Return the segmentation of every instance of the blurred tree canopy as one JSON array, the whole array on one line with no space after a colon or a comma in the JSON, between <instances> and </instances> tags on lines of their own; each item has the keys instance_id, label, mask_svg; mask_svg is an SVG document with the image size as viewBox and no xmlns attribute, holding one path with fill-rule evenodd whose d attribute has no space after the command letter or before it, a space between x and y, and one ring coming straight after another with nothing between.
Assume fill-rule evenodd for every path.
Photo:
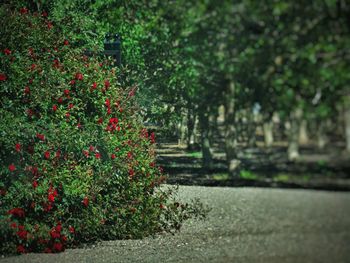
<instances>
[{"instance_id":1,"label":"blurred tree canopy","mask_svg":"<svg viewBox=\"0 0 350 263\"><path fill-rule=\"evenodd\" d=\"M103 39L106 32L119 33L122 37L122 56L123 66L128 75L127 84L137 86L137 96L145 120L167 127L171 131L181 124L187 126L187 144L190 144L190 134L198 118L201 131L203 155L210 161L210 116L217 113L219 105L223 105L225 109L226 150L228 161L235 158L235 141L238 133L236 129L237 113L242 110L252 111L258 107L266 120L271 119L273 114L278 114L282 120L290 121L292 129L297 130L302 120L318 122L333 118L349 107L346 103L349 92L350 72L350 3L345 0L288 1L284 0L255 1L251 0L219 1L207 0L180 0L174 1L146 0L34 0L30 1L18 1L19 6L26 4L49 12L51 19L58 24L61 19L68 19L73 24L80 24L79 31L71 31L67 28L67 36L78 45L92 46L97 44L102 48Z\"/></svg>"}]
</instances>

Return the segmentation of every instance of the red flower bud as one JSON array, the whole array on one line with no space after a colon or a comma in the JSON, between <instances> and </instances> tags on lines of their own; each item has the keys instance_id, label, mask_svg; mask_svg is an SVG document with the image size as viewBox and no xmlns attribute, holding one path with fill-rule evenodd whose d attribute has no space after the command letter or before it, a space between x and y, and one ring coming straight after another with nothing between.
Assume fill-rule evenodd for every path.
<instances>
[{"instance_id":1,"label":"red flower bud","mask_svg":"<svg viewBox=\"0 0 350 263\"><path fill-rule=\"evenodd\" d=\"M21 144L17 143L16 142L15 148L17 152L20 152L21 150Z\"/></svg>"},{"instance_id":2,"label":"red flower bud","mask_svg":"<svg viewBox=\"0 0 350 263\"><path fill-rule=\"evenodd\" d=\"M6 48L7 49L3 49L5 50L3 51L5 55L10 55L12 53L11 50L10 50Z\"/></svg>"},{"instance_id":3,"label":"red flower bud","mask_svg":"<svg viewBox=\"0 0 350 263\"><path fill-rule=\"evenodd\" d=\"M91 87L91 90L93 90L97 88L97 84L98 83L94 82Z\"/></svg>"},{"instance_id":4,"label":"red flower bud","mask_svg":"<svg viewBox=\"0 0 350 263\"><path fill-rule=\"evenodd\" d=\"M43 141L45 140L45 136L43 134L37 133L36 136L37 138Z\"/></svg>"},{"instance_id":5,"label":"red flower bud","mask_svg":"<svg viewBox=\"0 0 350 263\"><path fill-rule=\"evenodd\" d=\"M104 85L107 90L110 86L110 84L109 80L105 80Z\"/></svg>"},{"instance_id":6,"label":"red flower bud","mask_svg":"<svg viewBox=\"0 0 350 263\"><path fill-rule=\"evenodd\" d=\"M52 108L52 109L54 112L57 111L57 107L58 109L57 105L53 105Z\"/></svg>"},{"instance_id":7,"label":"red flower bud","mask_svg":"<svg viewBox=\"0 0 350 263\"><path fill-rule=\"evenodd\" d=\"M49 20L47 23L47 27L49 30L52 29L53 25Z\"/></svg>"},{"instance_id":8,"label":"red flower bud","mask_svg":"<svg viewBox=\"0 0 350 263\"><path fill-rule=\"evenodd\" d=\"M88 197L84 197L83 201L81 202L83 203L85 207L87 207L89 203L89 201Z\"/></svg>"},{"instance_id":9,"label":"red flower bud","mask_svg":"<svg viewBox=\"0 0 350 263\"><path fill-rule=\"evenodd\" d=\"M75 78L77 80L83 80L83 74L81 73L76 73Z\"/></svg>"},{"instance_id":10,"label":"red flower bud","mask_svg":"<svg viewBox=\"0 0 350 263\"><path fill-rule=\"evenodd\" d=\"M75 233L75 231L74 227L70 226L69 227L69 232L71 233Z\"/></svg>"},{"instance_id":11,"label":"red flower bud","mask_svg":"<svg viewBox=\"0 0 350 263\"><path fill-rule=\"evenodd\" d=\"M50 159L50 152L48 151L47 150L44 154L45 159Z\"/></svg>"},{"instance_id":12,"label":"red flower bud","mask_svg":"<svg viewBox=\"0 0 350 263\"><path fill-rule=\"evenodd\" d=\"M68 40L64 40L64 45L67 46L69 45L69 41Z\"/></svg>"},{"instance_id":13,"label":"red flower bud","mask_svg":"<svg viewBox=\"0 0 350 263\"><path fill-rule=\"evenodd\" d=\"M20 13L23 14L27 14L28 13L28 9L24 7L20 9Z\"/></svg>"},{"instance_id":14,"label":"red flower bud","mask_svg":"<svg viewBox=\"0 0 350 263\"><path fill-rule=\"evenodd\" d=\"M0 81L4 81L8 78L7 77L5 74L1 73L0 74Z\"/></svg>"},{"instance_id":15,"label":"red flower bud","mask_svg":"<svg viewBox=\"0 0 350 263\"><path fill-rule=\"evenodd\" d=\"M30 94L30 89L27 85L24 90L25 95L26 94Z\"/></svg>"},{"instance_id":16,"label":"red flower bud","mask_svg":"<svg viewBox=\"0 0 350 263\"><path fill-rule=\"evenodd\" d=\"M8 168L10 172L12 172L16 170L16 168L14 164L10 164Z\"/></svg>"}]
</instances>

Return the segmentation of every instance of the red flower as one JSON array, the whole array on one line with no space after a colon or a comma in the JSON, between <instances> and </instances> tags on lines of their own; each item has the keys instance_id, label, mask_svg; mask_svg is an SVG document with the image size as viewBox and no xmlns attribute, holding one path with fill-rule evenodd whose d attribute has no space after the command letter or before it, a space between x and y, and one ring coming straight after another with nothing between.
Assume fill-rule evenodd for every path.
<instances>
[{"instance_id":1,"label":"red flower","mask_svg":"<svg viewBox=\"0 0 350 263\"><path fill-rule=\"evenodd\" d=\"M30 94L30 89L27 85L24 90L25 95L26 94Z\"/></svg>"},{"instance_id":2,"label":"red flower","mask_svg":"<svg viewBox=\"0 0 350 263\"><path fill-rule=\"evenodd\" d=\"M150 136L151 143L155 143L155 134L153 131Z\"/></svg>"},{"instance_id":3,"label":"red flower","mask_svg":"<svg viewBox=\"0 0 350 263\"><path fill-rule=\"evenodd\" d=\"M14 164L12 164L14 163L10 164L8 168L10 172L12 172L16 170L16 168Z\"/></svg>"},{"instance_id":4,"label":"red flower","mask_svg":"<svg viewBox=\"0 0 350 263\"><path fill-rule=\"evenodd\" d=\"M101 157L101 154L99 153L95 153L95 157L98 159L102 158Z\"/></svg>"},{"instance_id":5,"label":"red flower","mask_svg":"<svg viewBox=\"0 0 350 263\"><path fill-rule=\"evenodd\" d=\"M115 159L116 157L116 155L115 154L111 154L111 159Z\"/></svg>"},{"instance_id":6,"label":"red flower","mask_svg":"<svg viewBox=\"0 0 350 263\"><path fill-rule=\"evenodd\" d=\"M110 100L108 99L106 99L105 102L106 107L110 107Z\"/></svg>"},{"instance_id":7,"label":"red flower","mask_svg":"<svg viewBox=\"0 0 350 263\"><path fill-rule=\"evenodd\" d=\"M102 124L103 122L103 118L99 118L97 122L98 124Z\"/></svg>"},{"instance_id":8,"label":"red flower","mask_svg":"<svg viewBox=\"0 0 350 263\"><path fill-rule=\"evenodd\" d=\"M38 185L38 183L35 179L35 181L33 181L32 185L35 190Z\"/></svg>"},{"instance_id":9,"label":"red flower","mask_svg":"<svg viewBox=\"0 0 350 263\"><path fill-rule=\"evenodd\" d=\"M68 112L64 115L68 118L70 117L70 113Z\"/></svg>"},{"instance_id":10,"label":"red flower","mask_svg":"<svg viewBox=\"0 0 350 263\"><path fill-rule=\"evenodd\" d=\"M70 83L70 85L75 85L76 81L75 80L71 80Z\"/></svg>"},{"instance_id":11,"label":"red flower","mask_svg":"<svg viewBox=\"0 0 350 263\"><path fill-rule=\"evenodd\" d=\"M135 174L134 170L132 169L130 169L129 172L129 177L132 178Z\"/></svg>"},{"instance_id":12,"label":"red flower","mask_svg":"<svg viewBox=\"0 0 350 263\"><path fill-rule=\"evenodd\" d=\"M24 7L20 9L20 13L23 14L27 14L28 13L28 9Z\"/></svg>"},{"instance_id":13,"label":"red flower","mask_svg":"<svg viewBox=\"0 0 350 263\"><path fill-rule=\"evenodd\" d=\"M55 156L56 158L60 158L61 154L61 152L59 149L57 152L56 150Z\"/></svg>"},{"instance_id":14,"label":"red flower","mask_svg":"<svg viewBox=\"0 0 350 263\"><path fill-rule=\"evenodd\" d=\"M15 148L17 152L20 152L21 150L21 144L17 143L16 142Z\"/></svg>"},{"instance_id":15,"label":"red flower","mask_svg":"<svg viewBox=\"0 0 350 263\"><path fill-rule=\"evenodd\" d=\"M17 248L17 252L19 253L23 253L21 254L26 253L26 251L23 245L18 245Z\"/></svg>"},{"instance_id":16,"label":"red flower","mask_svg":"<svg viewBox=\"0 0 350 263\"><path fill-rule=\"evenodd\" d=\"M10 55L12 53L11 50L10 50L6 48L7 49L3 49L5 50L3 51L5 55Z\"/></svg>"},{"instance_id":17,"label":"red flower","mask_svg":"<svg viewBox=\"0 0 350 263\"><path fill-rule=\"evenodd\" d=\"M110 86L110 84L109 80L105 80L104 85L107 90Z\"/></svg>"},{"instance_id":18,"label":"red flower","mask_svg":"<svg viewBox=\"0 0 350 263\"><path fill-rule=\"evenodd\" d=\"M21 217L25 217L25 213L23 209L21 208L14 208L10 210L6 213L13 215L13 216L21 218Z\"/></svg>"},{"instance_id":19,"label":"red flower","mask_svg":"<svg viewBox=\"0 0 350 263\"><path fill-rule=\"evenodd\" d=\"M83 74L81 73L76 73L75 78L77 80L83 80Z\"/></svg>"},{"instance_id":20,"label":"red flower","mask_svg":"<svg viewBox=\"0 0 350 263\"><path fill-rule=\"evenodd\" d=\"M61 240L62 242L66 242L67 241L67 237L63 235L62 237L61 235Z\"/></svg>"},{"instance_id":21,"label":"red flower","mask_svg":"<svg viewBox=\"0 0 350 263\"><path fill-rule=\"evenodd\" d=\"M71 103L68 105L68 109L72 109L74 106L75 105Z\"/></svg>"},{"instance_id":22,"label":"red flower","mask_svg":"<svg viewBox=\"0 0 350 263\"><path fill-rule=\"evenodd\" d=\"M153 162L151 162L150 165L150 167L153 167L151 168L155 167L155 163Z\"/></svg>"},{"instance_id":23,"label":"red flower","mask_svg":"<svg viewBox=\"0 0 350 263\"><path fill-rule=\"evenodd\" d=\"M91 145L89 147L89 151L93 152L94 150L95 152L95 147Z\"/></svg>"},{"instance_id":24,"label":"red flower","mask_svg":"<svg viewBox=\"0 0 350 263\"><path fill-rule=\"evenodd\" d=\"M50 30L53 26L51 22L49 21L48 20L47 25L48 29Z\"/></svg>"},{"instance_id":25,"label":"red flower","mask_svg":"<svg viewBox=\"0 0 350 263\"><path fill-rule=\"evenodd\" d=\"M55 197L58 195L57 190L52 188L52 187L51 185L48 191L48 201L52 203L53 202L55 201Z\"/></svg>"},{"instance_id":26,"label":"red flower","mask_svg":"<svg viewBox=\"0 0 350 263\"><path fill-rule=\"evenodd\" d=\"M7 77L5 74L1 73L0 74L0 81L4 81L8 78Z\"/></svg>"},{"instance_id":27,"label":"red flower","mask_svg":"<svg viewBox=\"0 0 350 263\"><path fill-rule=\"evenodd\" d=\"M127 158L130 159L133 157L131 152L128 152L127 154Z\"/></svg>"},{"instance_id":28,"label":"red flower","mask_svg":"<svg viewBox=\"0 0 350 263\"><path fill-rule=\"evenodd\" d=\"M57 252L59 252L63 250L63 246L62 243L56 243L53 245L53 249Z\"/></svg>"},{"instance_id":29,"label":"red flower","mask_svg":"<svg viewBox=\"0 0 350 263\"><path fill-rule=\"evenodd\" d=\"M83 203L85 207L87 207L89 203L89 201L88 197L84 197L83 201L81 202Z\"/></svg>"},{"instance_id":30,"label":"red flower","mask_svg":"<svg viewBox=\"0 0 350 263\"><path fill-rule=\"evenodd\" d=\"M60 105L63 101L63 100L61 97L57 99L57 101Z\"/></svg>"},{"instance_id":31,"label":"red flower","mask_svg":"<svg viewBox=\"0 0 350 263\"><path fill-rule=\"evenodd\" d=\"M48 197L48 201L51 202L51 203L55 201L55 196L51 193L49 193Z\"/></svg>"},{"instance_id":32,"label":"red flower","mask_svg":"<svg viewBox=\"0 0 350 263\"><path fill-rule=\"evenodd\" d=\"M43 11L42 14L43 17L47 17L48 16L47 12Z\"/></svg>"},{"instance_id":33,"label":"red flower","mask_svg":"<svg viewBox=\"0 0 350 263\"><path fill-rule=\"evenodd\" d=\"M58 224L55 228L55 230L59 233L60 233L62 229L62 225L60 224Z\"/></svg>"},{"instance_id":34,"label":"red flower","mask_svg":"<svg viewBox=\"0 0 350 263\"><path fill-rule=\"evenodd\" d=\"M91 87L91 90L93 90L97 88L97 84L98 83L94 82Z\"/></svg>"},{"instance_id":35,"label":"red flower","mask_svg":"<svg viewBox=\"0 0 350 263\"><path fill-rule=\"evenodd\" d=\"M52 108L52 109L54 112L57 111L57 107L58 109L57 105L53 105Z\"/></svg>"},{"instance_id":36,"label":"red flower","mask_svg":"<svg viewBox=\"0 0 350 263\"><path fill-rule=\"evenodd\" d=\"M111 109L112 108L108 107L107 114L109 114L109 116L112 112L111 113Z\"/></svg>"},{"instance_id":37,"label":"red flower","mask_svg":"<svg viewBox=\"0 0 350 263\"><path fill-rule=\"evenodd\" d=\"M82 127L81 123L78 123L77 125L77 129L78 127L79 129Z\"/></svg>"},{"instance_id":38,"label":"red flower","mask_svg":"<svg viewBox=\"0 0 350 263\"><path fill-rule=\"evenodd\" d=\"M69 45L69 41L68 40L64 40L64 45L67 46Z\"/></svg>"},{"instance_id":39,"label":"red flower","mask_svg":"<svg viewBox=\"0 0 350 263\"><path fill-rule=\"evenodd\" d=\"M75 231L74 227L70 226L69 227L69 232L71 233L75 233Z\"/></svg>"},{"instance_id":40,"label":"red flower","mask_svg":"<svg viewBox=\"0 0 350 263\"><path fill-rule=\"evenodd\" d=\"M45 140L45 136L43 134L37 133L36 136L37 138L43 141Z\"/></svg>"},{"instance_id":41,"label":"red flower","mask_svg":"<svg viewBox=\"0 0 350 263\"><path fill-rule=\"evenodd\" d=\"M25 230L20 230L16 232L17 236L22 239L26 239L27 237L28 232Z\"/></svg>"},{"instance_id":42,"label":"red flower","mask_svg":"<svg viewBox=\"0 0 350 263\"><path fill-rule=\"evenodd\" d=\"M13 221L10 225L10 227L14 229L17 228L17 224L14 222Z\"/></svg>"},{"instance_id":43,"label":"red flower","mask_svg":"<svg viewBox=\"0 0 350 263\"><path fill-rule=\"evenodd\" d=\"M58 59L54 59L53 66L55 68L59 68L60 66L59 60Z\"/></svg>"},{"instance_id":44,"label":"red flower","mask_svg":"<svg viewBox=\"0 0 350 263\"><path fill-rule=\"evenodd\" d=\"M64 93L67 97L68 96L70 92L67 88L66 90L65 88Z\"/></svg>"},{"instance_id":45,"label":"red flower","mask_svg":"<svg viewBox=\"0 0 350 263\"><path fill-rule=\"evenodd\" d=\"M83 150L83 154L87 157L89 157L89 152L85 150Z\"/></svg>"},{"instance_id":46,"label":"red flower","mask_svg":"<svg viewBox=\"0 0 350 263\"><path fill-rule=\"evenodd\" d=\"M48 151L47 150L44 154L45 159L50 159L50 152Z\"/></svg>"},{"instance_id":47,"label":"red flower","mask_svg":"<svg viewBox=\"0 0 350 263\"><path fill-rule=\"evenodd\" d=\"M31 70L33 70L38 66L36 64L32 64L31 66Z\"/></svg>"},{"instance_id":48,"label":"red flower","mask_svg":"<svg viewBox=\"0 0 350 263\"><path fill-rule=\"evenodd\" d=\"M56 231L56 230L54 227L52 230L51 228L50 235L52 239L60 238L60 233Z\"/></svg>"}]
</instances>

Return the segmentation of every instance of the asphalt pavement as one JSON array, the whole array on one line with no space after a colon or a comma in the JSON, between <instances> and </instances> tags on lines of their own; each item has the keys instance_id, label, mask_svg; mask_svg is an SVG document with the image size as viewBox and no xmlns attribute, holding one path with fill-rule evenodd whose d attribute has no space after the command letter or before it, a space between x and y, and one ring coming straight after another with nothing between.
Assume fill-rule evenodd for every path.
<instances>
[{"instance_id":1,"label":"asphalt pavement","mask_svg":"<svg viewBox=\"0 0 350 263\"><path fill-rule=\"evenodd\" d=\"M350 192L333 192L309 190L299 190L260 188L241 188L181 186L179 190L179 199L185 201L197 197L212 208L207 219L203 221L191 220L184 225L180 232L174 235L164 234L139 240L122 240L102 242L86 248L74 249L69 249L59 254L30 254L0 259L0 263L34 263L52 262L59 263L80 262L84 263L143 262L261 262L277 263L288 262L294 263L305 262L323 262L327 263L350 262Z\"/></svg>"}]
</instances>

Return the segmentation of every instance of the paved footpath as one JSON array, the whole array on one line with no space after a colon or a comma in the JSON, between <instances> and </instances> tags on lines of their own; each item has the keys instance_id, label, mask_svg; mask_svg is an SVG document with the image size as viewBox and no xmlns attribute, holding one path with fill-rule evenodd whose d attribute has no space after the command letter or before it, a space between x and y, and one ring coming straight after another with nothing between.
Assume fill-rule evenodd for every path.
<instances>
[{"instance_id":1,"label":"paved footpath","mask_svg":"<svg viewBox=\"0 0 350 263\"><path fill-rule=\"evenodd\" d=\"M175 235L161 235L154 238L148 238L141 240L132 240L103 242L89 248L68 250L60 254L31 254L1 259L0 263L11 262L15 263L48 262L60 263L79 262L85 263L141 262L261 262L276 263L323 262L327 263L350 262L350 193L301 190L271 189L257 188L220 188L214 187L180 186L179 197L183 200L198 197L213 208L206 221L191 221L186 223L181 232Z\"/></svg>"}]
</instances>

